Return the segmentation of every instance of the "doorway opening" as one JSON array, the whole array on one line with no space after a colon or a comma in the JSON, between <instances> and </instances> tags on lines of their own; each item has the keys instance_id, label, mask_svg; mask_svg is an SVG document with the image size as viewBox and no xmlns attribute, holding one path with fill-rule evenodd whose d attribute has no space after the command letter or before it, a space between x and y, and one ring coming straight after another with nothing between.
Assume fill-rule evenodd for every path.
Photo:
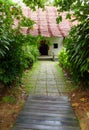
<instances>
[{"instance_id":1,"label":"doorway opening","mask_svg":"<svg viewBox=\"0 0 89 130\"><path fill-rule=\"evenodd\" d=\"M41 41L41 43L39 49L40 55L48 55L49 46L46 44L46 40L45 40Z\"/></svg>"}]
</instances>

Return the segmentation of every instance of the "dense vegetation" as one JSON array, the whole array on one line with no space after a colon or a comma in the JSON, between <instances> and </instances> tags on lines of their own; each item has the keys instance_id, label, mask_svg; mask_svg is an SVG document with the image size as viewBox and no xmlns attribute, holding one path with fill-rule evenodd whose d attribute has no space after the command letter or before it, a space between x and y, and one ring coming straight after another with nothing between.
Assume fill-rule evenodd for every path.
<instances>
[{"instance_id":1,"label":"dense vegetation","mask_svg":"<svg viewBox=\"0 0 89 130\"><path fill-rule=\"evenodd\" d=\"M89 41L88 43L89 39L89 1L87 0L55 0L55 5L59 7L59 11L66 11L68 12L66 17L73 20L72 21L78 20L78 25L74 26L71 30L68 37L65 40L65 52L63 49L62 51L59 55L59 60L61 65L65 68L69 69L70 72L73 77L74 81L78 83L80 82L86 84L86 86L89 86ZM62 19L59 13L59 18L57 18L57 21L61 21ZM60 56L64 58L65 59L62 61L60 60ZM76 16L74 18L74 20L72 16ZM63 62L64 61L64 64Z\"/></svg>"},{"instance_id":2,"label":"dense vegetation","mask_svg":"<svg viewBox=\"0 0 89 130\"><path fill-rule=\"evenodd\" d=\"M5 83L3 84L10 85L14 81L18 80L19 81L23 73L24 69L25 69L32 66L32 64L36 61L39 54L38 48L40 39L42 37L34 37L28 34L27 35L23 35L21 32L21 27L24 26L29 27L27 28L31 29L34 23L35 22L29 19L24 16L23 15L21 7L15 3L14 3L10 0L4 1L6 0L0 0L0 82ZM16 25L15 26L15 21L18 21L18 24ZM31 0L30 3L32 2Z\"/></svg>"},{"instance_id":3,"label":"dense vegetation","mask_svg":"<svg viewBox=\"0 0 89 130\"><path fill-rule=\"evenodd\" d=\"M0 0L0 82L2 82L7 85L12 83L14 81L21 78L21 76L24 70L25 69L31 66L37 58L39 54L38 49L39 41L40 37L34 37L28 34L24 36L20 31L22 26L25 26L31 29L34 23L33 21L29 19L24 16L23 15L21 7L14 3L10 0L4 1L6 0ZM54 4L58 7L59 15L58 19L57 17L57 22L60 22L62 19L60 15L60 12L64 11L68 12L66 17L73 20L77 20L78 21L78 25L73 27L69 34L68 38L66 38L65 43L65 48L61 54L61 55L65 60L61 61L63 66L63 63L65 68L69 69L70 73L72 74L75 81L78 82L82 81L89 85L89 47L88 43L89 39L89 1L87 0L54 0ZM23 0L24 3L28 6L34 10L36 6L44 8L44 3L48 1L46 0L39 0L41 1L35 0ZM19 21L17 26L13 24L15 20Z\"/></svg>"}]
</instances>

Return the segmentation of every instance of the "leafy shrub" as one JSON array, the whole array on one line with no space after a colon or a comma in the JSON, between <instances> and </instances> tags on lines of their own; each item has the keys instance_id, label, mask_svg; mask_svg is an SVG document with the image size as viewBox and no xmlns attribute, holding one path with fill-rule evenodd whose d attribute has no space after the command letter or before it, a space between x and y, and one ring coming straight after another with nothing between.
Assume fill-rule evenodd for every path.
<instances>
[{"instance_id":1,"label":"leafy shrub","mask_svg":"<svg viewBox=\"0 0 89 130\"><path fill-rule=\"evenodd\" d=\"M88 45L89 39L89 21L88 19L78 25L72 28L72 29L69 36L66 40L66 48L68 56L68 60L71 64L71 68L73 77L76 82L80 82L81 81L88 85L89 85L89 43Z\"/></svg>"},{"instance_id":2,"label":"leafy shrub","mask_svg":"<svg viewBox=\"0 0 89 130\"><path fill-rule=\"evenodd\" d=\"M69 68L70 70L70 64L68 60L68 56L66 50L66 48L62 48L62 49L58 54L58 60L60 65L64 68L68 70Z\"/></svg>"},{"instance_id":3,"label":"leafy shrub","mask_svg":"<svg viewBox=\"0 0 89 130\"><path fill-rule=\"evenodd\" d=\"M40 40L40 37L34 37L28 34L27 35L23 35L20 33L22 27L28 27L28 29L31 29L33 27L34 21L33 21L29 18L28 18L23 15L21 7L17 4L15 4L12 0L8 0L6 1L0 0L0 82L6 84L4 85L9 85L14 82L12 81L19 80L21 78L25 68L31 67L35 61L36 61L39 54L38 48L38 44ZM33 5L33 1L31 1L32 8L34 7L35 9L35 5ZM36 6L37 4L40 6L36 1ZM16 24L17 23L19 24Z\"/></svg>"},{"instance_id":4,"label":"leafy shrub","mask_svg":"<svg viewBox=\"0 0 89 130\"><path fill-rule=\"evenodd\" d=\"M4 56L0 57L1 64L0 65L0 81L4 83L5 84L9 85L10 84L15 80L20 80L20 79L22 76L24 69L31 67L35 61L36 61L38 56L39 56L39 52L36 44L34 43L34 40L30 40L33 41L34 44L32 45L31 45L27 43L26 42L26 37L23 35L19 33L18 35L14 36L13 33L11 34L7 37L11 37L9 38L13 40L10 40L9 45L9 50L5 51L6 54ZM31 36L28 37L31 38Z\"/></svg>"},{"instance_id":5,"label":"leafy shrub","mask_svg":"<svg viewBox=\"0 0 89 130\"><path fill-rule=\"evenodd\" d=\"M36 60L38 55L37 44L38 44L37 39L30 35L25 35L25 36L20 33L21 27L21 26L25 26L30 28L29 29L33 27L34 22L24 16L23 16L22 12L21 7L20 7L16 4L15 4L10 0L6 1L0 0L0 36L0 82L4 83L5 85L9 85L14 82L12 81L18 80L22 77L22 73L25 71L23 70L29 66L33 66L32 65ZM14 20L18 21L18 20L20 21L17 26L14 26ZM26 48L27 44L29 49ZM23 46L25 49L24 51Z\"/></svg>"},{"instance_id":6,"label":"leafy shrub","mask_svg":"<svg viewBox=\"0 0 89 130\"><path fill-rule=\"evenodd\" d=\"M41 36L35 37L31 36L33 35L27 34L28 35L24 36L24 42L23 49L25 60L25 66L26 64L25 68L31 67L33 64L38 58L39 54L39 50L38 49L40 41L42 38Z\"/></svg>"},{"instance_id":7,"label":"leafy shrub","mask_svg":"<svg viewBox=\"0 0 89 130\"><path fill-rule=\"evenodd\" d=\"M31 53L34 57L35 61L36 61L39 55L39 51L37 47L33 45L30 47L30 51Z\"/></svg>"},{"instance_id":8,"label":"leafy shrub","mask_svg":"<svg viewBox=\"0 0 89 130\"><path fill-rule=\"evenodd\" d=\"M22 50L23 49L24 56L24 60L23 61L25 66L23 67L27 68L32 66L33 64L37 59L39 55L39 51L37 45L39 43L35 42L36 40L34 42L35 37L34 39L33 37L29 35L25 38L24 43ZM33 41L33 46L32 44ZM29 39L30 37L30 41ZM25 41L26 39L26 43ZM37 38L36 37L36 39L37 39ZM31 43L30 44L30 42L31 42Z\"/></svg>"},{"instance_id":9,"label":"leafy shrub","mask_svg":"<svg viewBox=\"0 0 89 130\"><path fill-rule=\"evenodd\" d=\"M73 27L69 34L69 35L65 42L66 46L66 50L68 55L68 62L70 62L70 66L73 77L75 81L75 82L80 83L81 81L87 85L85 86L89 86L89 14L89 2L88 2L89 0L83 0L85 1L79 0L71 0L70 2L67 0L61 0L59 1L55 0L54 3L58 8L59 15L57 19L57 22L60 22L62 19L61 13L59 12L67 11L66 19L67 18L72 20L70 21L76 21L74 22L79 24L77 26ZM71 12L72 10L72 14Z\"/></svg>"},{"instance_id":10,"label":"leafy shrub","mask_svg":"<svg viewBox=\"0 0 89 130\"><path fill-rule=\"evenodd\" d=\"M4 56L0 57L0 63L1 61L0 68L0 81L6 84L9 84L13 81L17 79L15 78L21 77L22 74L24 69L23 58L24 54L23 56L22 47L22 43L19 42L21 41L17 39L23 36L20 34L17 36L12 35L14 34L10 34L10 39L12 36L12 40L8 43L10 44L9 46L9 50L8 50L4 53L6 53Z\"/></svg>"}]
</instances>

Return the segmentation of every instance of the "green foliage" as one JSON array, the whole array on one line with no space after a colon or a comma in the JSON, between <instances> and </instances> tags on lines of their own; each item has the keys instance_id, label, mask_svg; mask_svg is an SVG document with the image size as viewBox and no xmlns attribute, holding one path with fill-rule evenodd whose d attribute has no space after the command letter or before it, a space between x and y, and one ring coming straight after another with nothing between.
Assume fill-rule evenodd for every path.
<instances>
[{"instance_id":1,"label":"green foliage","mask_svg":"<svg viewBox=\"0 0 89 130\"><path fill-rule=\"evenodd\" d=\"M24 3L32 9L33 9L34 11L37 6L43 8L44 8L45 2L47 2L47 0L23 0Z\"/></svg>"},{"instance_id":2,"label":"green foliage","mask_svg":"<svg viewBox=\"0 0 89 130\"><path fill-rule=\"evenodd\" d=\"M60 12L67 11L68 13L67 14L67 18L69 18L70 20L71 16L72 13L72 17L74 15L78 21L83 21L83 20L88 18L89 12L89 1L87 0L54 0L54 5L58 7L59 18L60 16Z\"/></svg>"},{"instance_id":3,"label":"green foliage","mask_svg":"<svg viewBox=\"0 0 89 130\"><path fill-rule=\"evenodd\" d=\"M15 104L16 102L16 98L13 96L6 96L2 98L2 102L5 103Z\"/></svg>"},{"instance_id":4,"label":"green foliage","mask_svg":"<svg viewBox=\"0 0 89 130\"><path fill-rule=\"evenodd\" d=\"M57 23L58 23L62 22L62 16L60 16L56 18Z\"/></svg>"},{"instance_id":5,"label":"green foliage","mask_svg":"<svg viewBox=\"0 0 89 130\"><path fill-rule=\"evenodd\" d=\"M13 22L13 18L17 18L16 17L15 13L12 14L11 7L12 6L14 5L9 1L8 2L1 0L0 0L0 57L1 57L5 55L7 50L9 50L9 46L10 44L9 43L11 39L10 40L9 35L12 29ZM17 13L17 16L19 16L19 13ZM18 8L16 5L16 10Z\"/></svg>"},{"instance_id":6,"label":"green foliage","mask_svg":"<svg viewBox=\"0 0 89 130\"><path fill-rule=\"evenodd\" d=\"M23 61L22 56L23 58L22 46L21 42L22 44L20 37L22 37L22 35L20 34L16 36L13 36L13 32L12 34L8 33L10 34L9 38L12 39L9 43L9 50L7 50L5 55L2 57L0 57L0 63L1 61L0 68L0 81L6 84L9 84L13 81L18 77L20 78L24 69L24 65L22 61Z\"/></svg>"},{"instance_id":7,"label":"green foliage","mask_svg":"<svg viewBox=\"0 0 89 130\"><path fill-rule=\"evenodd\" d=\"M40 62L35 62L31 69L32 70L25 71L25 72L22 77L22 83L26 92L27 95L29 95L29 93L33 93L35 88L35 84L34 86L32 82L31 84L31 80L29 80L29 77L33 74L34 74L35 71L33 70L37 69L40 64L38 63Z\"/></svg>"},{"instance_id":8,"label":"green foliage","mask_svg":"<svg viewBox=\"0 0 89 130\"><path fill-rule=\"evenodd\" d=\"M2 34L0 37L0 57L4 56L5 55L7 50L9 50L9 42L10 40L7 36L5 32L3 36ZM2 30L1 29L1 31L2 31Z\"/></svg>"},{"instance_id":9,"label":"green foliage","mask_svg":"<svg viewBox=\"0 0 89 130\"><path fill-rule=\"evenodd\" d=\"M66 19L71 19L71 15L72 14L68 13L67 12Z\"/></svg>"},{"instance_id":10,"label":"green foliage","mask_svg":"<svg viewBox=\"0 0 89 130\"><path fill-rule=\"evenodd\" d=\"M40 37L35 38L30 35L25 35L25 36L22 34L20 32L22 26L27 27L30 29L31 29L34 23L33 21L28 18L27 18L24 16L23 16L21 7L14 3L10 0L4 1L6 0L0 0L0 82L4 83L4 84L9 85L14 82L12 81L19 80L20 80L24 71L25 68L28 68L28 66L32 66L35 61L36 61L39 54L38 51L38 45L40 38ZM15 26L14 24L14 20L19 21L18 25Z\"/></svg>"},{"instance_id":11,"label":"green foliage","mask_svg":"<svg viewBox=\"0 0 89 130\"><path fill-rule=\"evenodd\" d=\"M39 55L39 52L37 47L33 45L29 46L28 44L26 47L26 44L23 48L24 56L24 61L25 65L24 63L25 67L26 68L31 67L33 64L37 59Z\"/></svg>"},{"instance_id":12,"label":"green foliage","mask_svg":"<svg viewBox=\"0 0 89 130\"><path fill-rule=\"evenodd\" d=\"M56 0L54 4L58 7L59 15L60 18L60 12L67 11L67 15L66 18L71 18L72 22L73 20L77 20L79 22L78 25L73 27L69 34L68 38L66 38L65 42L67 55L68 59L68 63L70 63L70 67L71 73L75 82L77 82L77 83L81 81L89 86L89 43L88 45L89 39L89 1L87 0Z\"/></svg>"},{"instance_id":13,"label":"green foliage","mask_svg":"<svg viewBox=\"0 0 89 130\"><path fill-rule=\"evenodd\" d=\"M70 70L70 64L68 60L68 56L66 50L66 48L62 48L62 49L58 54L58 60L60 65L64 68L68 70L69 68Z\"/></svg>"},{"instance_id":14,"label":"green foliage","mask_svg":"<svg viewBox=\"0 0 89 130\"><path fill-rule=\"evenodd\" d=\"M69 62L71 63L71 67L73 74L73 76L76 82L79 82L81 80L85 82L86 83L88 83L89 79L89 47L88 43L89 39L89 30L88 25L89 27L89 21L84 21L86 22L83 22L76 27L72 28L72 29L69 36L66 40L66 46Z\"/></svg>"},{"instance_id":15,"label":"green foliage","mask_svg":"<svg viewBox=\"0 0 89 130\"><path fill-rule=\"evenodd\" d=\"M29 35L24 36L24 43L22 49L23 49L24 57L25 68L31 67L33 64L33 63L37 61L39 54L39 50L38 49L41 38L40 36L36 37L34 37L28 34Z\"/></svg>"},{"instance_id":16,"label":"green foliage","mask_svg":"<svg viewBox=\"0 0 89 130\"><path fill-rule=\"evenodd\" d=\"M29 27L29 29L33 29L32 28L35 22L32 20L28 18L24 17L23 18L20 23L21 26Z\"/></svg>"},{"instance_id":17,"label":"green foliage","mask_svg":"<svg viewBox=\"0 0 89 130\"><path fill-rule=\"evenodd\" d=\"M7 50L5 55L4 56L0 58L1 63L0 66L0 81L4 83L4 84L8 84L8 85L12 83L13 81L18 79L19 81L22 76L22 74L24 70L25 69L32 66L33 64L37 59L39 55L38 46L38 41L39 43L38 37L36 38L35 36L35 38L29 35L25 36L20 33L18 35L14 36L13 37L13 33L11 33L9 37L11 39L13 39L8 43L10 44L9 49L10 50Z\"/></svg>"}]
</instances>

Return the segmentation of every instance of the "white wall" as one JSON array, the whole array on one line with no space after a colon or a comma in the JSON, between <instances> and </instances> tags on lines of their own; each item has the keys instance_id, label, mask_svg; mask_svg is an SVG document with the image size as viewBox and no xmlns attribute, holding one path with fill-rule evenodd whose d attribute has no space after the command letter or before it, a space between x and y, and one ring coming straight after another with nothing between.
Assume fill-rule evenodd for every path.
<instances>
[{"instance_id":1,"label":"white wall","mask_svg":"<svg viewBox=\"0 0 89 130\"><path fill-rule=\"evenodd\" d=\"M49 48L48 55L51 56L52 56L54 52L55 57L56 55L57 57L59 50L60 52L63 46L63 37L51 37L46 39L49 39L49 41L51 44L51 46ZM58 43L58 48L54 48L54 43Z\"/></svg>"}]
</instances>

